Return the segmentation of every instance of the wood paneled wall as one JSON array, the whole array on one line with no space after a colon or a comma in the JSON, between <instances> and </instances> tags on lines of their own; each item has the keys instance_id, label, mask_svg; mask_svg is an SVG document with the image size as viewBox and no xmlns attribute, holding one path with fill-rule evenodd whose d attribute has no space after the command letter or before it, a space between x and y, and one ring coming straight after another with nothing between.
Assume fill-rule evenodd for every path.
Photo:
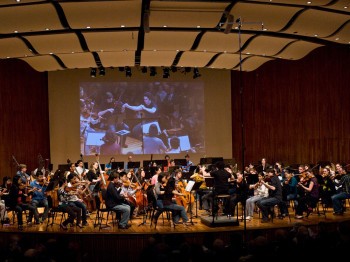
<instances>
[{"instance_id":1,"label":"wood paneled wall","mask_svg":"<svg viewBox=\"0 0 350 262\"><path fill-rule=\"evenodd\" d=\"M13 155L17 161L28 165L28 170L32 170L38 166L38 155L40 154L45 159L50 157L48 101L47 80L47 74L37 72L24 62L20 60L0 60L0 113L1 117L0 154L0 177L9 176L13 177L17 171L17 167L11 156Z\"/></svg>"},{"instance_id":2,"label":"wood paneled wall","mask_svg":"<svg viewBox=\"0 0 350 262\"><path fill-rule=\"evenodd\" d=\"M267 158L268 163L272 164L276 161L281 161L285 164L310 163L315 163L326 160L337 162L350 163L350 72L349 68L350 54L350 47L339 47L323 47L315 50L303 59L295 61L273 61L265 64L253 72L240 72L233 71L231 75L232 87L233 132L232 136L233 146L233 156L241 163L243 156L242 146L240 88L243 87L243 118L245 142L244 161L246 165L251 162L257 164L263 156Z\"/></svg>"}]
</instances>

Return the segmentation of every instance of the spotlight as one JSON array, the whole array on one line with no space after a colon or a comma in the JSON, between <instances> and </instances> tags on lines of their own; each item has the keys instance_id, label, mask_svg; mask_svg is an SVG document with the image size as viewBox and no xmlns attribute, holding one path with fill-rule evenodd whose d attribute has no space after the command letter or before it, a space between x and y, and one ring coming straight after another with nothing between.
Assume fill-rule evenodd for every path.
<instances>
[{"instance_id":1,"label":"spotlight","mask_svg":"<svg viewBox=\"0 0 350 262\"><path fill-rule=\"evenodd\" d=\"M169 73L169 68L163 68L163 78L169 78L170 74Z\"/></svg>"},{"instance_id":2,"label":"spotlight","mask_svg":"<svg viewBox=\"0 0 350 262\"><path fill-rule=\"evenodd\" d=\"M90 73L90 77L91 77L95 78L96 76L96 68L92 68Z\"/></svg>"},{"instance_id":3,"label":"spotlight","mask_svg":"<svg viewBox=\"0 0 350 262\"><path fill-rule=\"evenodd\" d=\"M142 67L141 71L143 72L141 73L147 73L147 67Z\"/></svg>"},{"instance_id":4,"label":"spotlight","mask_svg":"<svg viewBox=\"0 0 350 262\"><path fill-rule=\"evenodd\" d=\"M100 68L99 66L99 76L105 76L105 69L102 65Z\"/></svg>"},{"instance_id":5,"label":"spotlight","mask_svg":"<svg viewBox=\"0 0 350 262\"><path fill-rule=\"evenodd\" d=\"M193 79L195 79L201 76L201 74L199 72L198 68L194 68L193 71Z\"/></svg>"},{"instance_id":6,"label":"spotlight","mask_svg":"<svg viewBox=\"0 0 350 262\"><path fill-rule=\"evenodd\" d=\"M132 75L131 68L128 66L126 66L125 69L125 73L126 77L131 77Z\"/></svg>"},{"instance_id":7,"label":"spotlight","mask_svg":"<svg viewBox=\"0 0 350 262\"><path fill-rule=\"evenodd\" d=\"M150 76L155 76L157 74L156 69L155 67L150 67Z\"/></svg>"},{"instance_id":8,"label":"spotlight","mask_svg":"<svg viewBox=\"0 0 350 262\"><path fill-rule=\"evenodd\" d=\"M177 73L177 67L173 66L171 67L171 71L175 73L176 71Z\"/></svg>"}]
</instances>

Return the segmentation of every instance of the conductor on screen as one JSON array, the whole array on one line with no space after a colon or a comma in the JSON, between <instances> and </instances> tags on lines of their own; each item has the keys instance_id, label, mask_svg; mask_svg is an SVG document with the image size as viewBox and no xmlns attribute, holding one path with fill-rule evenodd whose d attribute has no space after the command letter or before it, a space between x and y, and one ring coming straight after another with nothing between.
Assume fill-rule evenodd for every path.
<instances>
[{"instance_id":1,"label":"conductor on screen","mask_svg":"<svg viewBox=\"0 0 350 262\"><path fill-rule=\"evenodd\" d=\"M123 104L122 109L123 112L125 109L129 109L138 113L136 118L143 118L144 122L142 124L142 122L138 124L133 128L132 132L135 138L140 139L141 141L143 134L142 125L153 118L154 119L157 115L157 107L153 100L151 93L147 92L143 95L143 99L144 103L139 105L133 106L132 106L127 103Z\"/></svg>"}]
</instances>

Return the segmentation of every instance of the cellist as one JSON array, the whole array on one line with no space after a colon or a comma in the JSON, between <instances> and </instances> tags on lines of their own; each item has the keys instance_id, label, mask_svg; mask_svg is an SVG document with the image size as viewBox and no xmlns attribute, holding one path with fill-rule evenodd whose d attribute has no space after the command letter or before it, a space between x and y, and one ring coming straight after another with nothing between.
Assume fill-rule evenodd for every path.
<instances>
[{"instance_id":1,"label":"cellist","mask_svg":"<svg viewBox=\"0 0 350 262\"><path fill-rule=\"evenodd\" d=\"M194 205L195 196L190 192L186 191L187 182L182 179L182 171L181 169L177 169L174 173L175 173L175 184L177 191L183 195L177 196L175 196L177 204L180 205L184 206L188 213L191 213L193 211ZM190 208L191 206L191 210Z\"/></svg>"}]
</instances>

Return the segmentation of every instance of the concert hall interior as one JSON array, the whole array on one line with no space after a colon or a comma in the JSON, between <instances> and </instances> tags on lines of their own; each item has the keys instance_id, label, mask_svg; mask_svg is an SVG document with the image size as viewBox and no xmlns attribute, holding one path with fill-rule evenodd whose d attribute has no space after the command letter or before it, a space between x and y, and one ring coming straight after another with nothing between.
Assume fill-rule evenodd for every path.
<instances>
[{"instance_id":1,"label":"concert hall interior","mask_svg":"<svg viewBox=\"0 0 350 262\"><path fill-rule=\"evenodd\" d=\"M152 50L146 50L147 66L135 61L141 57L143 45L138 45L136 50L123 50L125 54L133 53L129 64L101 68L101 65L72 68L35 70L40 54L34 54L30 63L25 63L27 56L22 59L8 58L0 50L0 113L1 119L0 184L0 260L23 259L62 261L102 261L113 259L129 261L160 260L209 261L231 257L231 261L244 261L261 256L267 259L297 259L306 253L308 258L326 258L329 254L313 254L312 249L328 248L337 259L349 243L350 229L350 196L334 205L332 196L328 195L328 203L319 197L309 206L309 198L298 201L282 199L286 209L277 204L267 209L259 202L250 213L240 200L242 190L239 175L242 171L244 182L252 173L264 175L262 182L257 179L250 190L266 183L268 192L277 190L262 162L264 158L281 182L281 187L290 181L289 173L298 180L296 187L306 193L311 184L326 187L321 181L326 172L338 183L350 174L350 77L349 70L350 52L349 45L329 41L332 35L320 40L323 46L314 49L300 59L266 59L260 54L261 65L253 70L211 68L209 62L198 66L172 66L158 57L152 62ZM23 226L18 219L18 211L9 206L7 200L15 180L17 190L28 196L25 201L35 201L29 191L50 188L44 194L48 199L49 210L45 216L44 207L38 207L38 213L23 212ZM179 209L173 213L162 209L157 220L150 216L159 209L154 207L149 194L153 193L152 181L169 190L172 179L176 182L174 200ZM112 183L117 190L124 188L137 192L127 200L131 219L124 225L120 209L114 213L107 208L108 189ZM216 194L214 205L202 203L201 186L207 183L205 194L216 191L211 175L220 170L221 163L230 170L229 181L234 190ZM86 194L83 202L87 211L75 205L78 211L70 210L76 222L62 223L69 215L57 212L59 187L63 187L61 195ZM37 34L29 31L20 35L0 32L0 49L13 48L5 43L7 38L15 38L28 45L29 40ZM64 183L71 173L78 173L80 166L86 173L93 172L70 189ZM56 7L76 1L23 1L17 5L28 8L35 2L45 8L47 3ZM333 11L343 18L338 34L349 29L349 9ZM203 12L209 8L206 4L213 1L143 1L143 9L145 3L160 2L159 6L174 2L203 3ZM326 4L349 5L346 1L331 1L317 0L321 7L310 8L315 11L324 11ZM16 177L23 165L30 181L23 187ZM280 0L275 6L301 8L305 3ZM213 29L195 28L200 34L193 43L191 51L195 52L204 33ZM8 0L0 5L0 15L15 4ZM159 181L158 165L167 176L165 183ZM107 56L109 51L90 49L91 53ZM149 33L142 19L142 29L132 36ZM69 27L80 38L89 33ZM333 195L349 188L335 185ZM236 1L264 5L272 1ZM59 60L71 50L61 56L50 53L50 59ZM288 32L287 39L298 38L297 32ZM182 57L178 52L174 51L174 65ZM254 38L248 40L244 37L245 49ZM245 52L243 65L250 66ZM44 179L36 175L41 169L44 174ZM181 217L180 221L174 221L175 213ZM192 32L189 28L182 31L178 28L173 31ZM87 50L89 44L85 43L80 49ZM228 5L234 1L217 1ZM239 34L234 26L230 33ZM181 189L177 181L185 181ZM274 32L270 35L277 38L279 32ZM313 36L302 36L303 41ZM306 165L310 170L299 170ZM217 55L207 60L213 62ZM174 159L174 166L167 164ZM83 53L75 59L83 59ZM187 166L189 158L192 167ZM282 163L280 170L276 163Z\"/></svg>"}]
</instances>

